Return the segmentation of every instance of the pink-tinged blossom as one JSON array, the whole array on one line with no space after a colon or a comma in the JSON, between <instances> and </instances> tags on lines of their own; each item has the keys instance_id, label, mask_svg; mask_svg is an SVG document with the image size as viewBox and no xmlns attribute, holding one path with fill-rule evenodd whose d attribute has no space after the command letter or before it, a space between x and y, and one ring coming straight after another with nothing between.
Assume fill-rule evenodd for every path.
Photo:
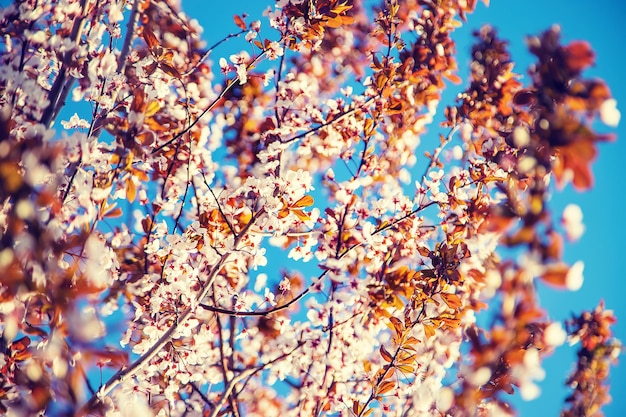
<instances>
[{"instance_id":1,"label":"pink-tinged blossom","mask_svg":"<svg viewBox=\"0 0 626 417\"><path fill-rule=\"evenodd\" d=\"M270 60L274 60L280 57L284 54L284 48L277 42L272 40L266 50L267 55Z\"/></svg>"},{"instance_id":2,"label":"pink-tinged blossom","mask_svg":"<svg viewBox=\"0 0 626 417\"><path fill-rule=\"evenodd\" d=\"M221 59L220 57L219 63L220 69L222 74L228 74L228 71L229 73L231 69L226 59L222 57Z\"/></svg>"},{"instance_id":3,"label":"pink-tinged blossom","mask_svg":"<svg viewBox=\"0 0 626 417\"><path fill-rule=\"evenodd\" d=\"M608 99L601 104L600 111L600 117L603 123L609 126L614 127L618 126L621 118L621 114L617 107L617 101L614 99Z\"/></svg>"},{"instance_id":4,"label":"pink-tinged blossom","mask_svg":"<svg viewBox=\"0 0 626 417\"><path fill-rule=\"evenodd\" d=\"M275 295L268 289L270 288L265 288L264 294L264 298L265 302L266 303L273 307L277 305L276 301L275 300Z\"/></svg>"},{"instance_id":5,"label":"pink-tinged blossom","mask_svg":"<svg viewBox=\"0 0 626 417\"><path fill-rule=\"evenodd\" d=\"M578 291L582 287L584 280L583 274L584 268L584 263L581 261L577 261L570 267L566 275L565 281L565 285L568 290L573 291Z\"/></svg>"},{"instance_id":6,"label":"pink-tinged blossom","mask_svg":"<svg viewBox=\"0 0 626 417\"><path fill-rule=\"evenodd\" d=\"M250 305L250 302L248 293L244 292L244 293L237 294L235 298L234 310L237 311L243 311L249 309Z\"/></svg>"},{"instance_id":7,"label":"pink-tinged blossom","mask_svg":"<svg viewBox=\"0 0 626 417\"><path fill-rule=\"evenodd\" d=\"M68 325L72 331L72 334L83 342L88 342L96 339L100 339L106 335L106 330L104 322L100 320L93 306L86 306L79 311L75 311L68 315Z\"/></svg>"},{"instance_id":8,"label":"pink-tinged blossom","mask_svg":"<svg viewBox=\"0 0 626 417\"><path fill-rule=\"evenodd\" d=\"M545 329L543 335L543 339L546 344L551 347L557 347L562 345L566 341L567 337L567 333L559 322L553 322L548 325Z\"/></svg>"},{"instance_id":9,"label":"pink-tinged blossom","mask_svg":"<svg viewBox=\"0 0 626 417\"><path fill-rule=\"evenodd\" d=\"M92 234L87 240L85 247L85 255L86 259L85 266L85 275L90 284L96 287L108 287L116 277L118 264L118 259L114 252L106 243L100 235Z\"/></svg>"},{"instance_id":10,"label":"pink-tinged blossom","mask_svg":"<svg viewBox=\"0 0 626 417\"><path fill-rule=\"evenodd\" d=\"M70 121L61 121L61 125L66 129L81 128L88 128L90 125L88 121L80 118L77 113L73 113L75 114L68 120Z\"/></svg>"},{"instance_id":11,"label":"pink-tinged blossom","mask_svg":"<svg viewBox=\"0 0 626 417\"><path fill-rule=\"evenodd\" d=\"M566 232L568 240L574 241L578 240L583 234L585 230L585 227L582 221L583 219L583 213L581 209L578 205L574 204L568 204L563 211L561 222Z\"/></svg>"},{"instance_id":12,"label":"pink-tinged blossom","mask_svg":"<svg viewBox=\"0 0 626 417\"><path fill-rule=\"evenodd\" d=\"M244 85L247 81L247 66L250 60L250 55L245 51L243 51L238 54L234 54L230 56L230 60L235 66L239 82L239 84Z\"/></svg>"},{"instance_id":13,"label":"pink-tinged blossom","mask_svg":"<svg viewBox=\"0 0 626 417\"><path fill-rule=\"evenodd\" d=\"M287 292L289 292L291 288L291 283L288 277L284 277L281 281L279 285L279 290L284 293Z\"/></svg>"},{"instance_id":14,"label":"pink-tinged blossom","mask_svg":"<svg viewBox=\"0 0 626 417\"><path fill-rule=\"evenodd\" d=\"M527 401L530 401L536 398L540 395L540 389L535 382L543 380L545 376L545 372L541 367L540 359L538 350L535 348L529 348L524 355L523 362L514 366L511 373L516 380L519 387L522 398Z\"/></svg>"},{"instance_id":15,"label":"pink-tinged blossom","mask_svg":"<svg viewBox=\"0 0 626 417\"><path fill-rule=\"evenodd\" d=\"M258 267L266 266L268 262L267 258L265 257L266 249L264 248L259 248L255 253L252 261L252 265L251 265L254 270L258 270Z\"/></svg>"}]
</instances>

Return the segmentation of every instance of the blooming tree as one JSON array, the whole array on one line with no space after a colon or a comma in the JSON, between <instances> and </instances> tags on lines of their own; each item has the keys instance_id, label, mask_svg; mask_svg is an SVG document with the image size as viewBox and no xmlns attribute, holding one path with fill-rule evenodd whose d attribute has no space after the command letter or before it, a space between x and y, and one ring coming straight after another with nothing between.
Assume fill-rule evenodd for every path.
<instances>
[{"instance_id":1,"label":"blooming tree","mask_svg":"<svg viewBox=\"0 0 626 417\"><path fill-rule=\"evenodd\" d=\"M578 239L584 230L580 208L569 205L562 216L551 211L548 197L570 182L579 191L592 186L591 166L598 142L612 138L595 132L598 121L614 127L620 118L607 85L582 76L595 57L587 42L561 44L556 26L527 41L536 61L524 86L505 43L490 26L476 31L469 80L459 79L452 34L472 13L476 0L418 0L367 2L344 0L277 0L258 21L235 15L232 33L208 47L198 23L183 13L176 0L17 0L0 11L0 200L0 410L10 415L180 415L231 416L322 415L458 416L514 414L509 395L518 389L524 399L537 397L542 359L567 340L579 344L577 367L565 382L573 389L564 406L563 416L600 415L600 407L609 400L605 378L621 347L611 336L612 314L601 305L564 323L553 322L537 302L537 280L570 291L582 285L583 263L566 264L562 258L563 239ZM441 93L449 82L466 86L455 102L440 107ZM245 39L245 49L227 52L233 38ZM432 124L437 108L446 115L441 123Z\"/></svg>"}]
</instances>

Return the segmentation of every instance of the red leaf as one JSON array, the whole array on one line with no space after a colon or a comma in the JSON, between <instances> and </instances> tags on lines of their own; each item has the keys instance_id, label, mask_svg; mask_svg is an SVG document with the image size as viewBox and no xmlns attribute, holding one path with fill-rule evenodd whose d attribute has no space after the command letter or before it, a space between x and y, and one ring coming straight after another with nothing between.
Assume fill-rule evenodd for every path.
<instances>
[{"instance_id":1,"label":"red leaf","mask_svg":"<svg viewBox=\"0 0 626 417\"><path fill-rule=\"evenodd\" d=\"M581 71L594 63L595 55L588 42L582 41L574 41L564 48L567 65L574 71Z\"/></svg>"},{"instance_id":2,"label":"red leaf","mask_svg":"<svg viewBox=\"0 0 626 417\"><path fill-rule=\"evenodd\" d=\"M247 26L243 18L238 15L234 15L233 18L235 23L240 29L245 30L246 30Z\"/></svg>"}]
</instances>

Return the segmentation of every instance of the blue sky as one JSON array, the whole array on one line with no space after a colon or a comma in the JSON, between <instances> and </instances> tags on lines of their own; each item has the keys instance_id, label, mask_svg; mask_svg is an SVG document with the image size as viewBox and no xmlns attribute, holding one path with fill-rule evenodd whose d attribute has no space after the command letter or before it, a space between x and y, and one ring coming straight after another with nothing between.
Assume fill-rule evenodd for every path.
<instances>
[{"instance_id":1,"label":"blue sky","mask_svg":"<svg viewBox=\"0 0 626 417\"><path fill-rule=\"evenodd\" d=\"M488 23L497 28L501 38L508 40L518 73L526 74L526 69L533 61L525 46L525 36L541 33L555 23L561 26L563 43L581 39L589 41L597 54L595 66L586 72L586 76L603 78L611 89L623 116L620 128L611 130L599 125L600 130L617 133L617 142L600 145L599 156L593 166L595 185L591 191L582 194L568 187L561 193L555 194L551 203L555 216L569 203L576 203L583 209L586 232L578 243L565 245L565 259L571 263L582 259L585 264L585 283L579 292L566 292L540 286L540 299L553 319L563 320L583 309L593 309L601 299L605 300L607 308L614 310L619 322L614 329L617 337L626 341L626 303L622 298L626 293L621 262L624 251L621 244L626 234L626 224L619 214L626 214L625 186L617 176L623 174L618 170L626 153L626 84L623 80L625 59L623 42L626 38L626 3L621 0L597 0L593 2L578 0L528 0L521 2L492 0L490 7L479 4L475 13L469 16L469 23L455 34L460 72L464 80L468 70L472 30ZM568 391L563 384L575 361L575 351L567 347L562 347L543 363L548 375L541 384L542 396L533 402L523 402L518 396L515 401L521 416L534 415L557 416ZM221 4L207 12L206 2L198 0L183 0L183 7L188 14L198 19L205 29L204 36L209 44L236 30L232 22L232 15L245 12L253 19L261 18L265 30L261 35L269 37L267 22L260 17L262 11L271 1L245 0ZM620 387L626 386L626 363L620 363L611 373L613 402L603 409L607 417L626 415L626 398L619 395ZM444 96L444 104L450 104L462 86L450 88ZM215 52L217 57L236 52L232 43Z\"/></svg>"}]
</instances>

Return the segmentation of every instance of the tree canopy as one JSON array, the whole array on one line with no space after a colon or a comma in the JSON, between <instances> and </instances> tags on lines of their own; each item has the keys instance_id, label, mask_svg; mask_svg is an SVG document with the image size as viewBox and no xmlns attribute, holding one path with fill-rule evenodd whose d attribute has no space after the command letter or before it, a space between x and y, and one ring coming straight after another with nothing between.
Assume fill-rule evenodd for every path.
<instances>
[{"instance_id":1,"label":"tree canopy","mask_svg":"<svg viewBox=\"0 0 626 417\"><path fill-rule=\"evenodd\" d=\"M176 0L17 0L0 10L0 272L0 411L9 415L204 416L512 416L511 394L518 391L524 400L538 397L543 358L567 341L577 345L578 358L571 375L562 377L572 393L564 402L562 417L601 416L601 406L609 401L608 373L622 348L610 331L616 317L601 304L562 323L551 319L537 298L537 281L569 292L582 287L584 263L563 261L563 244L582 235L582 211L574 204L555 214L549 199L568 184L583 192L593 185L592 167L598 143L615 138L598 130L600 123L614 128L621 117L608 85L583 73L594 61L593 49L585 40L562 44L558 25L526 39L535 62L530 68L518 68L495 28L486 25L474 33L469 79L461 79L453 33L470 18L477 0L278 0L261 16L234 15L231 34L207 34ZM442 103L442 93L451 83L464 86L454 102Z\"/></svg>"}]
</instances>

